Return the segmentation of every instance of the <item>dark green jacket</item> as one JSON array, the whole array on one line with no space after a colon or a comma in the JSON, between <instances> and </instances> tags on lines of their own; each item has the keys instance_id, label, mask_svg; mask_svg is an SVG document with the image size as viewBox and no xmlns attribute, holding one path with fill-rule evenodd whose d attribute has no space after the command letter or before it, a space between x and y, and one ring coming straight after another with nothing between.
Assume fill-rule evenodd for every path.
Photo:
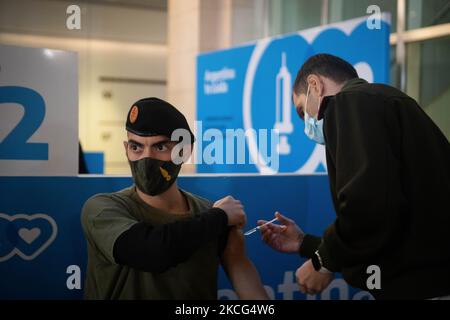
<instances>
[{"instance_id":1,"label":"dark green jacket","mask_svg":"<svg viewBox=\"0 0 450 320\"><path fill-rule=\"evenodd\" d=\"M322 238L307 235L300 251L301 256L310 257L317 248L326 268L342 272L344 279L351 285L371 292L375 298L388 299L425 299L450 294L450 144L444 135L414 100L395 88L380 84L369 84L363 79L353 79L346 83L343 89L337 95L325 97L320 108L319 119L324 119L324 135L326 143L326 155L331 192L337 217L334 223L328 227ZM381 271L381 290L368 290L366 282L371 273L366 271L369 265L378 265Z\"/></svg>"}]
</instances>

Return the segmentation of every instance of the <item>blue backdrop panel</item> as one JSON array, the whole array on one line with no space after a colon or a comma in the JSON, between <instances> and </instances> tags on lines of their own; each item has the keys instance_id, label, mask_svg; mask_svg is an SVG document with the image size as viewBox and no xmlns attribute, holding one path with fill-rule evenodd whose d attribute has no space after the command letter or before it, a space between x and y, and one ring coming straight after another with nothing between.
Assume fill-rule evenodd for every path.
<instances>
[{"instance_id":1,"label":"blue backdrop panel","mask_svg":"<svg viewBox=\"0 0 450 320\"><path fill-rule=\"evenodd\" d=\"M103 174L104 172L104 153L102 152L84 152L84 156L86 163L87 169L89 174Z\"/></svg>"},{"instance_id":2,"label":"blue backdrop panel","mask_svg":"<svg viewBox=\"0 0 450 320\"><path fill-rule=\"evenodd\" d=\"M130 178L122 177L0 177L0 299L22 298L31 299L75 299L82 298L86 263L86 246L80 223L80 212L83 204L92 195L103 192L113 192L129 186L132 182ZM230 194L243 201L248 217L248 228L252 228L258 219L271 219L276 210L294 219L306 232L321 234L326 226L333 221L334 213L329 192L327 176L235 176L227 177L213 176L179 177L179 185L184 189L212 200L216 200ZM263 244L257 233L245 238L247 251L260 273L264 283L276 299L306 299L299 291L294 278L295 271L303 261L296 255L282 254L275 252ZM317 296L307 297L311 299L338 299L367 298L366 294L349 287L340 279L336 279L327 291ZM73 265L80 266L82 279L82 289L68 289L66 282L68 277L67 268ZM219 285L219 297L224 298L234 298L234 292L221 270Z\"/></svg>"},{"instance_id":3,"label":"blue backdrop panel","mask_svg":"<svg viewBox=\"0 0 450 320\"><path fill-rule=\"evenodd\" d=\"M359 75L370 82L389 83L389 41L390 27L387 16L383 15L379 29L368 29L366 18L359 18L284 35L264 39L238 47L200 54L197 59L197 144L197 171L201 173L242 173L263 172L263 166L252 164L249 159L256 159L258 152L267 155L279 154L279 172L299 172L311 158L317 156L314 152L316 145L303 134L304 123L297 115L292 100L292 87L299 69L308 58L319 53L330 53L345 59L355 67ZM269 143L268 149L259 146L259 140L247 138L244 149L246 164L238 164L236 159L231 163L217 161L212 163L207 159L208 153L204 149L211 139L202 137L208 129L214 128L222 131L223 145L217 149L225 149L226 143L236 139L225 131L229 129L260 130L269 129L280 128L280 141L283 136L290 148L280 152ZM314 160L315 165L303 169L300 173L325 172L323 161ZM233 154L237 154L236 142Z\"/></svg>"}]
</instances>

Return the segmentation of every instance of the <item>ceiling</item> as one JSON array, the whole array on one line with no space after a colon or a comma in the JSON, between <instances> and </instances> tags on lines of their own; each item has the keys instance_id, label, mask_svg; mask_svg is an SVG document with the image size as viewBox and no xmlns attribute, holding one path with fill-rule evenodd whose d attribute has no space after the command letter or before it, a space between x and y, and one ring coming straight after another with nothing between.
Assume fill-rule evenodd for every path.
<instances>
[{"instance_id":1,"label":"ceiling","mask_svg":"<svg viewBox=\"0 0 450 320\"><path fill-rule=\"evenodd\" d=\"M91 0L87 1L80 1L85 2L104 5L111 5L127 7L137 7L152 10L167 11L168 3L167 5L168 0ZM63 0L56 0L61 1Z\"/></svg>"}]
</instances>

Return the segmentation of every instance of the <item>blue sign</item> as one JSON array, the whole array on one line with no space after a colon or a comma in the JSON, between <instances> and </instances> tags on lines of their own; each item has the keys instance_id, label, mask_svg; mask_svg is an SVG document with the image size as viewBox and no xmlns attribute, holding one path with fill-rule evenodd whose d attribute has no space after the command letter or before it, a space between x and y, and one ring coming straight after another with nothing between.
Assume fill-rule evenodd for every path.
<instances>
[{"instance_id":1,"label":"blue sign","mask_svg":"<svg viewBox=\"0 0 450 320\"><path fill-rule=\"evenodd\" d=\"M30 138L41 125L45 117L45 101L39 93L29 88L14 86L0 86L0 105L8 103L16 103L24 107L24 116L21 121L0 143L0 159L19 160L48 160L48 143L27 143Z\"/></svg>"},{"instance_id":2,"label":"blue sign","mask_svg":"<svg viewBox=\"0 0 450 320\"><path fill-rule=\"evenodd\" d=\"M86 200L94 194L105 192L113 192L130 186L132 182L128 177L100 177L0 177L0 299L82 299L87 258L86 244L82 231L80 219L81 208ZM316 175L306 176L292 175L256 176L234 176L230 177L210 176L179 177L179 187L212 200L216 200L230 194L243 201L248 217L248 229L254 226L258 219L271 219L275 211L279 211L297 222L306 232L321 235L327 225L335 219L329 190L327 175ZM338 276L325 291L316 296L306 296L300 293L295 280L295 271L304 262L299 256L277 253L262 242L259 235L255 233L245 238L247 253L259 271L263 282L271 296L276 299L367 299L369 294L350 287ZM220 271L218 296L223 299L237 298L223 271Z\"/></svg>"},{"instance_id":3,"label":"blue sign","mask_svg":"<svg viewBox=\"0 0 450 320\"><path fill-rule=\"evenodd\" d=\"M78 171L78 75L77 53L43 48L30 48L18 46L12 46L0 44L0 59L1 63L0 84L0 127L3 135L0 141L0 176L75 176Z\"/></svg>"},{"instance_id":4,"label":"blue sign","mask_svg":"<svg viewBox=\"0 0 450 320\"><path fill-rule=\"evenodd\" d=\"M202 54L197 58L197 142L197 173L257 173L293 172L301 173L326 172L326 166L324 148L309 140L303 133L304 127L303 121L297 116L292 100L292 88L297 72L305 60L316 53L328 53L336 55L353 64L360 77L372 82L389 83L389 40L390 28L387 15L383 15L378 28L369 27L366 18L355 19L335 24L314 28L287 35L263 39L250 44L231 49ZM245 146L242 152L245 157L245 163L239 163L237 156L239 152L237 143L232 146L234 161L206 161L208 150L205 146L205 141L213 141L206 133L210 130L221 130L224 141L218 148L226 149L226 144L236 138L231 134L239 129L245 130ZM270 165L274 158L279 159L275 167ZM270 130L277 132L277 137L270 137ZM264 139L275 140L264 144ZM227 150L220 153L226 154L231 152Z\"/></svg>"}]
</instances>

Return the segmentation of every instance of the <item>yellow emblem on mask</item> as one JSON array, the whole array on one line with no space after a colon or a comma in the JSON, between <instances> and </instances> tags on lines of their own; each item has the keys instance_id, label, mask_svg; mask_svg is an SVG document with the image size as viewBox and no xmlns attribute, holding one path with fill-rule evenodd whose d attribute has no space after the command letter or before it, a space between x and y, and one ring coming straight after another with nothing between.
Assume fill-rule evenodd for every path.
<instances>
[{"instance_id":1,"label":"yellow emblem on mask","mask_svg":"<svg viewBox=\"0 0 450 320\"><path fill-rule=\"evenodd\" d=\"M160 170L162 175L166 180L166 181L170 181L172 178L168 172L168 171L161 167L160 166Z\"/></svg>"}]
</instances>

